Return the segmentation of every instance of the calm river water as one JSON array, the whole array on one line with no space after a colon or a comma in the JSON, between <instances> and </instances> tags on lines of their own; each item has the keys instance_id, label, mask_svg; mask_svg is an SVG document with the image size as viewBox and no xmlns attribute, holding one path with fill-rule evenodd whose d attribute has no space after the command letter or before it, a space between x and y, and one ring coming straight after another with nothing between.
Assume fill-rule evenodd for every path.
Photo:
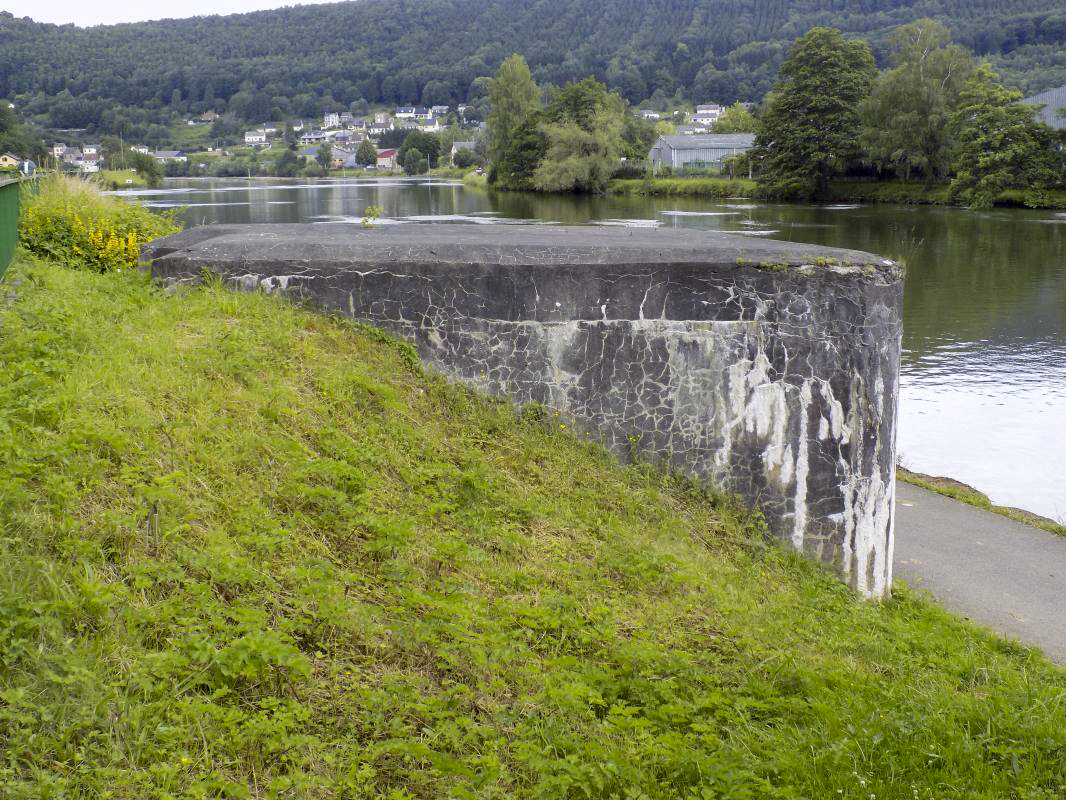
<instances>
[{"instance_id":1,"label":"calm river water","mask_svg":"<svg viewBox=\"0 0 1066 800\"><path fill-rule=\"evenodd\" d=\"M989 494L994 502L1021 507L1066 521L1066 214L1047 211L1003 210L984 213L930 207L762 204L743 200L720 202L674 198L583 197L494 194L465 189L460 182L443 180L363 179L309 181L207 179L168 181L163 189L128 193L154 208L181 208L187 224L309 221L323 223L360 220L366 205L383 207L382 224L439 221L474 224L583 224L708 229L860 249L907 261L899 449L901 462L916 471L955 477Z\"/></svg>"}]
</instances>

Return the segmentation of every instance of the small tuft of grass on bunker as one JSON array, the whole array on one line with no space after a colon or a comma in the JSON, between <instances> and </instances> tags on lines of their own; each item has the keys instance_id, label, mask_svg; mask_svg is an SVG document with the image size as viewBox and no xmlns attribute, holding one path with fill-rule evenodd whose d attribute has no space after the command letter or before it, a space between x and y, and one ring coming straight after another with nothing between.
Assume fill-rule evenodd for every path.
<instances>
[{"instance_id":1,"label":"small tuft of grass on bunker","mask_svg":"<svg viewBox=\"0 0 1066 800\"><path fill-rule=\"evenodd\" d=\"M233 293L215 285L165 294L137 272L94 273L21 258L12 269L16 298L0 306L0 782L3 797L225 798L1061 798L1066 792L1066 675L1032 652L989 636L905 590L883 605L864 602L827 572L782 549L765 545L760 524L723 498L646 466L622 467L542 408L518 410L424 374L409 347L375 331L295 308L271 296Z\"/></svg>"}]
</instances>

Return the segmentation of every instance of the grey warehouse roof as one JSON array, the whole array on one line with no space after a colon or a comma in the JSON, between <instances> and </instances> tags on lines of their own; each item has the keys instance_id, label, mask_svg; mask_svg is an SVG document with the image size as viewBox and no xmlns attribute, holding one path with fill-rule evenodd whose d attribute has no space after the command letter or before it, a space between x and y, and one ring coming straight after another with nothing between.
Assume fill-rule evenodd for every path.
<instances>
[{"instance_id":1,"label":"grey warehouse roof","mask_svg":"<svg viewBox=\"0 0 1066 800\"><path fill-rule=\"evenodd\" d=\"M659 141L675 150L710 149L714 148L725 149L746 149L753 146L755 138L754 134L711 134L707 135L684 135L662 136Z\"/></svg>"},{"instance_id":2,"label":"grey warehouse roof","mask_svg":"<svg viewBox=\"0 0 1066 800\"><path fill-rule=\"evenodd\" d=\"M1027 98L1022 102L1032 105L1044 105L1043 109L1037 113L1038 118L1053 128L1059 129L1066 128L1066 118L1058 115L1058 109L1066 107L1066 86L1060 86Z\"/></svg>"}]
</instances>

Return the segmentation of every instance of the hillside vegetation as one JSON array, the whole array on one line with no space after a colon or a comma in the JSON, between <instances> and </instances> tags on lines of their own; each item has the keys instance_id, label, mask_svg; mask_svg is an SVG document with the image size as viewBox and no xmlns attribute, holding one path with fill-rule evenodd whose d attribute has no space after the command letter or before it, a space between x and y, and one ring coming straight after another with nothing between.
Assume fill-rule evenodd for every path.
<instances>
[{"instance_id":1,"label":"hillside vegetation","mask_svg":"<svg viewBox=\"0 0 1066 800\"><path fill-rule=\"evenodd\" d=\"M15 296L0 307L0 791L4 798L670 798L1061 798L1066 791L1066 675L1035 654L984 634L902 588L883 606L864 602L826 571L764 541L761 524L721 497L646 466L622 467L542 409L517 410L424 373L411 349L375 331L217 285L168 293L133 269L79 270L23 256L8 279Z\"/></svg>"},{"instance_id":2,"label":"hillside vegetation","mask_svg":"<svg viewBox=\"0 0 1066 800\"><path fill-rule=\"evenodd\" d=\"M132 133L136 125L211 108L230 111L248 121L320 115L325 108L347 107L352 103L484 103L485 79L514 51L527 58L537 82L559 85L594 75L633 102L680 95L695 102L759 101L770 88L792 41L814 26L829 25L869 39L883 66L890 32L899 25L928 15L947 23L956 42L993 61L1008 83L1031 92L1066 83L1066 15L1059 0L775 0L631 0L604 3L597 0L413 0L399 5L385 0L364 0L251 13L88 28L41 24L0 13L0 97L18 98L18 108L57 128L96 126L113 133Z\"/></svg>"}]
</instances>

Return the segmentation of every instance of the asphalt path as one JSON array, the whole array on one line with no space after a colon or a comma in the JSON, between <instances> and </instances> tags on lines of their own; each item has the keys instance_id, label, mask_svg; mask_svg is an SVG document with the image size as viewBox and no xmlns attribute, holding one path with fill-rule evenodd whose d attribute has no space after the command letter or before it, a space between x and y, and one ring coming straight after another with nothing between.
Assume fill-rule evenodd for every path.
<instances>
[{"instance_id":1,"label":"asphalt path","mask_svg":"<svg viewBox=\"0 0 1066 800\"><path fill-rule=\"evenodd\" d=\"M912 587L927 590L945 607L1020 642L1041 648L1050 659L1066 666L1066 537L1056 535L899 481L896 488L896 510L894 578L905 580Z\"/></svg>"}]
</instances>

